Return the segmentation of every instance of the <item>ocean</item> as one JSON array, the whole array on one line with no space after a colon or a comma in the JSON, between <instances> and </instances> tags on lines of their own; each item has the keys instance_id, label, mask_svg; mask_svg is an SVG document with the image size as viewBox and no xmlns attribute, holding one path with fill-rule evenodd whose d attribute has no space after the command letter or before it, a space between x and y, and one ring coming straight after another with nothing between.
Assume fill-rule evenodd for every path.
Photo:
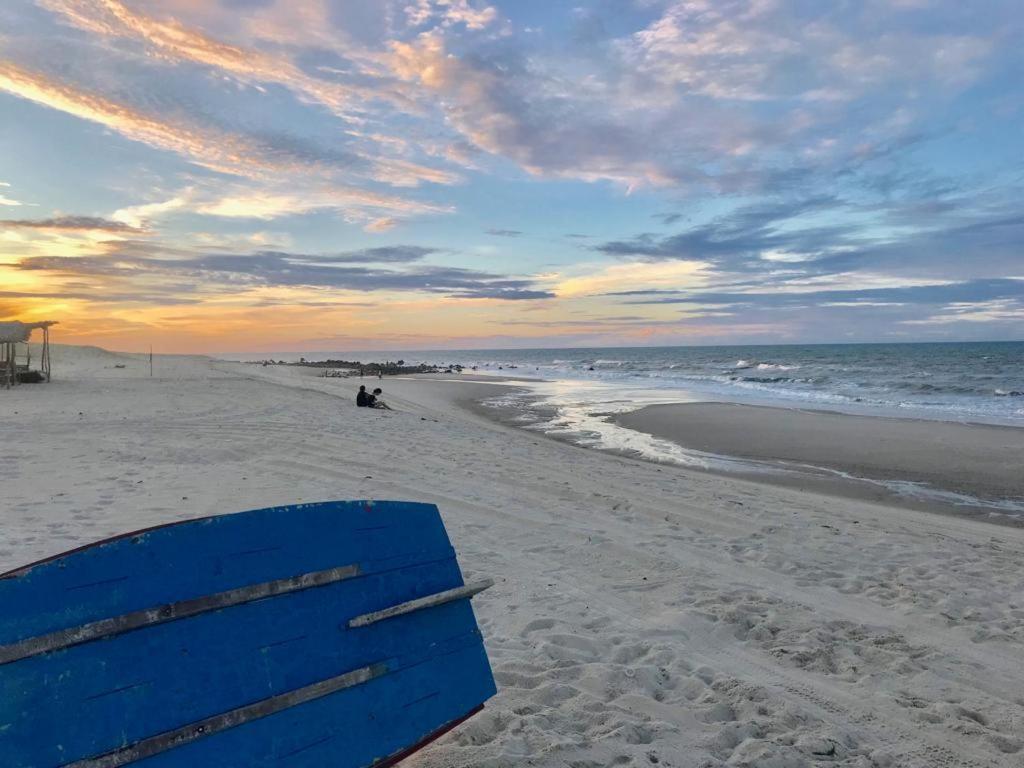
<instances>
[{"instance_id":1,"label":"ocean","mask_svg":"<svg viewBox=\"0 0 1024 768\"><path fill-rule=\"evenodd\" d=\"M1024 426L1024 342L865 344L544 349L408 352L404 360L434 363L458 363L484 373L504 374L560 382L561 397L578 401L677 402L704 400L825 409L857 414L897 416Z\"/></svg>"},{"instance_id":2,"label":"ocean","mask_svg":"<svg viewBox=\"0 0 1024 768\"><path fill-rule=\"evenodd\" d=\"M514 423L586 446L699 468L750 473L779 472L779 465L704 453L615 424L614 415L657 404L709 401L833 411L854 414L1024 427L1024 342L853 344L410 351L319 353L306 355L311 359L403 360L408 364L462 365L468 372L525 379L523 387L511 388L487 401ZM1015 515L1024 515L1024 498L985 501L907 481L879 482L893 493L960 506L986 507Z\"/></svg>"},{"instance_id":3,"label":"ocean","mask_svg":"<svg viewBox=\"0 0 1024 768\"><path fill-rule=\"evenodd\" d=\"M653 404L713 401L835 411L854 414L1024 427L1024 342L946 343L599 348L449 351L405 354L405 361L463 365L471 371L528 379L525 386L491 398L488 404L502 410L514 423L586 446L699 468L750 474L788 472L832 473L853 481L881 486L895 495L957 507L989 508L995 514L1024 515L1024 498L980 499L913 481L872 480L814 467L782 469L777 463L751 461L697 451L614 423L613 416Z\"/></svg>"}]
</instances>

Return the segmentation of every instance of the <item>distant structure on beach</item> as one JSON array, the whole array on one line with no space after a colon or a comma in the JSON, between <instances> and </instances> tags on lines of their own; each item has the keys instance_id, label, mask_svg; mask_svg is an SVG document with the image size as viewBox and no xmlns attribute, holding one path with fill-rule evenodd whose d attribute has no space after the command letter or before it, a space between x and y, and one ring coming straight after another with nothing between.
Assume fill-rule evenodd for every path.
<instances>
[{"instance_id":1,"label":"distant structure on beach","mask_svg":"<svg viewBox=\"0 0 1024 768\"><path fill-rule=\"evenodd\" d=\"M0 322L0 384L8 389L17 384L50 381L51 371L49 336L49 329L57 321L43 321L32 323L26 323L18 321ZM32 370L32 357L29 343L32 333L36 329L42 329L42 347L40 357L40 369ZM22 363L19 359L19 351L23 351Z\"/></svg>"}]
</instances>

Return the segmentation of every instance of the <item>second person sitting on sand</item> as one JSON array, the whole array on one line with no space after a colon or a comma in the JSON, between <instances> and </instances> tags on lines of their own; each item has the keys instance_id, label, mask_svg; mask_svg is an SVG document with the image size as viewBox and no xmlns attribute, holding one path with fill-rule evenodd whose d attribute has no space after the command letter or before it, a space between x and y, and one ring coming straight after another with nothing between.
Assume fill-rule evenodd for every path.
<instances>
[{"instance_id":1,"label":"second person sitting on sand","mask_svg":"<svg viewBox=\"0 0 1024 768\"><path fill-rule=\"evenodd\" d=\"M371 395L366 392L365 385L360 385L356 398L356 405L359 407L369 407Z\"/></svg>"},{"instance_id":2,"label":"second person sitting on sand","mask_svg":"<svg viewBox=\"0 0 1024 768\"><path fill-rule=\"evenodd\" d=\"M392 409L386 403L379 399L380 395L382 395L382 388L375 388L372 394L367 396L367 403L368 407L390 410Z\"/></svg>"}]
</instances>

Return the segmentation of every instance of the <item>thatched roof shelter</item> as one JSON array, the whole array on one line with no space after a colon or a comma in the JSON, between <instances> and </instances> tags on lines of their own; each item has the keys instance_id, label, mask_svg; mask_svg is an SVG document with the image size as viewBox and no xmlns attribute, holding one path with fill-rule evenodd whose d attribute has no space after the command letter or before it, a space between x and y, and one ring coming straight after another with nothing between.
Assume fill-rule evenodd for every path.
<instances>
[{"instance_id":1,"label":"thatched roof shelter","mask_svg":"<svg viewBox=\"0 0 1024 768\"><path fill-rule=\"evenodd\" d=\"M35 380L49 381L51 377L49 338L49 329L57 321L43 321L32 323L16 321L0 322L0 384L9 388L32 375L31 364L31 350L28 344L34 330L41 329L43 335L40 367ZM24 364L18 361L18 344L24 344Z\"/></svg>"}]
</instances>

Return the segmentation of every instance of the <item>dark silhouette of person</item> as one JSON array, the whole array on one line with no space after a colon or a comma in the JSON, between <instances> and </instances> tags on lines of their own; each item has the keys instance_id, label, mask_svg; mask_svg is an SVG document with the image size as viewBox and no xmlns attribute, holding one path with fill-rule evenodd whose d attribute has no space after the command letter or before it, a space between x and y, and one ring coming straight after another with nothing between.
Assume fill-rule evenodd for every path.
<instances>
[{"instance_id":1,"label":"dark silhouette of person","mask_svg":"<svg viewBox=\"0 0 1024 768\"><path fill-rule=\"evenodd\" d=\"M372 396L367 393L365 385L360 385L356 400L356 405L359 407L371 407L371 398Z\"/></svg>"},{"instance_id":2,"label":"dark silhouette of person","mask_svg":"<svg viewBox=\"0 0 1024 768\"><path fill-rule=\"evenodd\" d=\"M382 390L379 388L374 389L372 394L368 395L368 403L369 407L381 409L392 410L386 403L379 399L379 396L382 395Z\"/></svg>"}]
</instances>

